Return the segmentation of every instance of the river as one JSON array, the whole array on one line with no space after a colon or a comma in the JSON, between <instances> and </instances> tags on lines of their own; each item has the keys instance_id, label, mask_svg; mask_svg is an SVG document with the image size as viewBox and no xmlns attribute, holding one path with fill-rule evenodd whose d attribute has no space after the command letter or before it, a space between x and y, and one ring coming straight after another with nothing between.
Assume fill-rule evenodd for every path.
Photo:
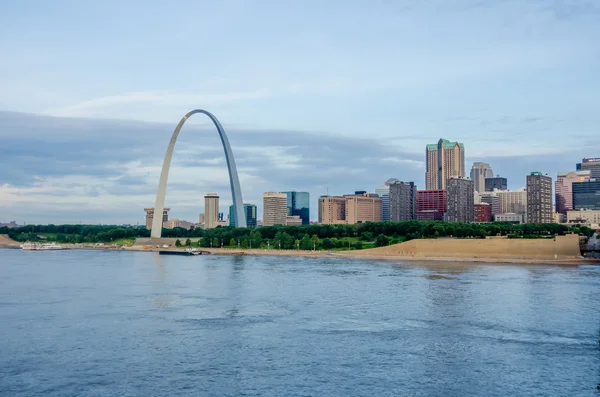
<instances>
[{"instance_id":1,"label":"river","mask_svg":"<svg viewBox=\"0 0 600 397\"><path fill-rule=\"evenodd\" d=\"M600 266L564 267L445 263L402 263L326 258L231 256L177 257L140 252L84 251L27 252L0 249L0 396L495 396L599 396L600 372Z\"/></svg>"}]
</instances>

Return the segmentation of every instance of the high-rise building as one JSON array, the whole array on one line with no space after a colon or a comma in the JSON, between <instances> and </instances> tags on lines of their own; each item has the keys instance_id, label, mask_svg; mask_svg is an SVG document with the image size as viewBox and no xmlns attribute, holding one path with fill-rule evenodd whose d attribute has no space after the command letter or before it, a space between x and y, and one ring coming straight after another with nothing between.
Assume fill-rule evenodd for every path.
<instances>
[{"instance_id":1,"label":"high-rise building","mask_svg":"<svg viewBox=\"0 0 600 397\"><path fill-rule=\"evenodd\" d=\"M290 191L286 192L281 192L287 195L287 215L292 216L299 216L301 219L304 225L310 224L310 197L308 192L303 192Z\"/></svg>"},{"instance_id":2,"label":"high-rise building","mask_svg":"<svg viewBox=\"0 0 600 397\"><path fill-rule=\"evenodd\" d=\"M497 177L492 177L486 178L484 183L485 185L485 191L488 192L492 192L495 190L507 190L507 178L496 176Z\"/></svg>"},{"instance_id":3,"label":"high-rise building","mask_svg":"<svg viewBox=\"0 0 600 397\"><path fill-rule=\"evenodd\" d=\"M581 163L576 163L576 170L578 171L591 170L591 178L600 179L600 158L584 158Z\"/></svg>"},{"instance_id":4,"label":"high-rise building","mask_svg":"<svg viewBox=\"0 0 600 397\"><path fill-rule=\"evenodd\" d=\"M428 144L426 148L426 190L445 190L446 188L448 179L452 176L465 176L465 157L463 144L458 142L451 142L444 139L440 139L437 144Z\"/></svg>"},{"instance_id":5,"label":"high-rise building","mask_svg":"<svg viewBox=\"0 0 600 397\"><path fill-rule=\"evenodd\" d=\"M346 224L346 200L344 197L334 196L321 196L319 199L318 214L319 218L318 220L320 224Z\"/></svg>"},{"instance_id":6,"label":"high-rise building","mask_svg":"<svg viewBox=\"0 0 600 397\"><path fill-rule=\"evenodd\" d=\"M582 182L591 178L591 169L586 170L566 172L559 172L555 184L555 202L556 212L566 215L566 212L573 209L573 195L572 186L573 182Z\"/></svg>"},{"instance_id":7,"label":"high-rise building","mask_svg":"<svg viewBox=\"0 0 600 397\"><path fill-rule=\"evenodd\" d=\"M474 190L481 193L485 191L485 179L493 177L493 173L492 169L488 163L480 162L475 162L473 165L470 173L470 177L474 184Z\"/></svg>"},{"instance_id":8,"label":"high-rise building","mask_svg":"<svg viewBox=\"0 0 600 397\"><path fill-rule=\"evenodd\" d=\"M285 193L267 192L263 194L263 226L286 225L286 218L288 214L287 209L287 196Z\"/></svg>"},{"instance_id":9,"label":"high-rise building","mask_svg":"<svg viewBox=\"0 0 600 397\"><path fill-rule=\"evenodd\" d=\"M390 215L390 221L408 221L417 219L416 215L417 209L417 190L416 185L412 182L395 181L389 185Z\"/></svg>"},{"instance_id":10,"label":"high-rise building","mask_svg":"<svg viewBox=\"0 0 600 397\"><path fill-rule=\"evenodd\" d=\"M447 204L447 195L445 190L417 190L417 220L443 220L446 212Z\"/></svg>"},{"instance_id":11,"label":"high-rise building","mask_svg":"<svg viewBox=\"0 0 600 397\"><path fill-rule=\"evenodd\" d=\"M495 192L486 192L479 195L479 203L485 203L490 205L490 207L492 215L494 215L500 213L500 200L498 196Z\"/></svg>"},{"instance_id":12,"label":"high-rise building","mask_svg":"<svg viewBox=\"0 0 600 397\"><path fill-rule=\"evenodd\" d=\"M473 183L469 178L463 177L453 177L448 180L447 191L447 205L446 220L449 222L461 222L465 223L474 221L474 194Z\"/></svg>"},{"instance_id":13,"label":"high-rise building","mask_svg":"<svg viewBox=\"0 0 600 397\"><path fill-rule=\"evenodd\" d=\"M492 210L491 206L487 203L483 203L479 204L474 204L474 222L482 223L487 222L491 222L493 219Z\"/></svg>"},{"instance_id":14,"label":"high-rise building","mask_svg":"<svg viewBox=\"0 0 600 397\"><path fill-rule=\"evenodd\" d=\"M144 208L146 215L145 222L146 220L146 229L151 230L154 214L154 209L153 207L151 208ZM166 223L167 223L169 219L168 217L168 213L170 210L170 208L164 208L163 211L163 227L166 227Z\"/></svg>"},{"instance_id":15,"label":"high-rise building","mask_svg":"<svg viewBox=\"0 0 600 397\"><path fill-rule=\"evenodd\" d=\"M257 228L257 206L253 204L244 204L244 212L246 216L246 222L248 228ZM232 204L229 208L229 226L237 227L235 212L235 208Z\"/></svg>"},{"instance_id":16,"label":"high-rise building","mask_svg":"<svg viewBox=\"0 0 600 397\"><path fill-rule=\"evenodd\" d=\"M523 188L516 191L500 191L496 192L499 199L499 213L508 213L525 214L527 209L527 192L525 188Z\"/></svg>"},{"instance_id":17,"label":"high-rise building","mask_svg":"<svg viewBox=\"0 0 600 397\"><path fill-rule=\"evenodd\" d=\"M219 196L215 193L208 193L204 196L205 202L204 213L205 217L204 228L207 229L211 229L216 227L219 219Z\"/></svg>"},{"instance_id":18,"label":"high-rise building","mask_svg":"<svg viewBox=\"0 0 600 397\"><path fill-rule=\"evenodd\" d=\"M379 187L375 189L375 193L382 199L382 221L390 221L390 198L389 193L390 189L389 184L398 180L394 178L391 178L386 181L384 185Z\"/></svg>"},{"instance_id":19,"label":"high-rise building","mask_svg":"<svg viewBox=\"0 0 600 397\"><path fill-rule=\"evenodd\" d=\"M346 199L345 208L346 212L345 213L346 223L351 224L371 222L381 222L382 206L382 199L375 194L368 193L362 192L357 192L353 195L345 195L344 198Z\"/></svg>"},{"instance_id":20,"label":"high-rise building","mask_svg":"<svg viewBox=\"0 0 600 397\"><path fill-rule=\"evenodd\" d=\"M572 183L573 199L573 210L600 210L600 179L589 179L583 182L576 182Z\"/></svg>"},{"instance_id":21,"label":"high-rise building","mask_svg":"<svg viewBox=\"0 0 600 397\"><path fill-rule=\"evenodd\" d=\"M526 177L527 187L527 223L553 223L552 193L552 178L539 172L533 172Z\"/></svg>"}]
</instances>

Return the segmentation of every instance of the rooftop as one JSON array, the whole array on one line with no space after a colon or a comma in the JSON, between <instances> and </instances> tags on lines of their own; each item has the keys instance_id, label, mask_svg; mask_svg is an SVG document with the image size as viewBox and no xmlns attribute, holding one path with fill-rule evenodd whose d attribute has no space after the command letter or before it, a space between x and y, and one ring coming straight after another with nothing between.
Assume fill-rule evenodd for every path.
<instances>
[{"instance_id":1,"label":"rooftop","mask_svg":"<svg viewBox=\"0 0 600 397\"><path fill-rule=\"evenodd\" d=\"M591 171L589 170L580 170L582 171L577 171L559 172L558 175L560 177L565 177L572 173L573 173L579 176L589 176L591 175Z\"/></svg>"},{"instance_id":2,"label":"rooftop","mask_svg":"<svg viewBox=\"0 0 600 397\"><path fill-rule=\"evenodd\" d=\"M456 142L452 142L442 138L443 144L443 148L446 149L450 149L452 148L458 144L461 149L464 149L464 145L462 143ZM430 151L437 150L438 144L436 143L434 144L427 144L427 150Z\"/></svg>"}]
</instances>

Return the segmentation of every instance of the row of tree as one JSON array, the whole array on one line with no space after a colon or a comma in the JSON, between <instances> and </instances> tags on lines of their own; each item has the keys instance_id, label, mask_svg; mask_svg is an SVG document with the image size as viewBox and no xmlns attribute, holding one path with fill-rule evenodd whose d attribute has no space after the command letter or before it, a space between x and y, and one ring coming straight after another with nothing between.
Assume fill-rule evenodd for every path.
<instances>
[{"instance_id":1,"label":"row of tree","mask_svg":"<svg viewBox=\"0 0 600 397\"><path fill-rule=\"evenodd\" d=\"M572 233L590 236L595 232L588 227L553 224L522 224L500 223L465 224L430 221L409 221L405 222L381 222L350 225L315 225L262 227L258 229L227 227L219 227L207 230L163 229L162 236L183 238L202 237L201 245L205 247L218 247L223 246L249 248L268 247L286 249L350 248L361 249L364 243L373 243L378 246L419 238L434 238L450 236L460 238L482 238L500 235L515 238L540 238ZM85 225L30 225L17 228L0 227L0 234L6 234L18 241L39 241L44 239L44 233L53 234L55 241L67 243L105 243L126 238L150 237L150 231L144 228L136 227Z\"/></svg>"}]
</instances>

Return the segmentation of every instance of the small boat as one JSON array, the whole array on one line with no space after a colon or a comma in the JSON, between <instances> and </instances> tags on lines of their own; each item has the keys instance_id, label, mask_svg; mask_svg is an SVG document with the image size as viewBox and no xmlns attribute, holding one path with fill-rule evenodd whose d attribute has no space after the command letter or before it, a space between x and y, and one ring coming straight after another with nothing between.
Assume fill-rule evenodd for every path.
<instances>
[{"instance_id":1,"label":"small boat","mask_svg":"<svg viewBox=\"0 0 600 397\"><path fill-rule=\"evenodd\" d=\"M27 242L21 245L21 250L64 250L68 248L66 248L53 242L51 243L41 243L31 242Z\"/></svg>"},{"instance_id":2,"label":"small boat","mask_svg":"<svg viewBox=\"0 0 600 397\"><path fill-rule=\"evenodd\" d=\"M183 251L179 250L160 250L159 253L161 255L175 255L186 256L207 255L211 252L203 251L189 248Z\"/></svg>"}]
</instances>

